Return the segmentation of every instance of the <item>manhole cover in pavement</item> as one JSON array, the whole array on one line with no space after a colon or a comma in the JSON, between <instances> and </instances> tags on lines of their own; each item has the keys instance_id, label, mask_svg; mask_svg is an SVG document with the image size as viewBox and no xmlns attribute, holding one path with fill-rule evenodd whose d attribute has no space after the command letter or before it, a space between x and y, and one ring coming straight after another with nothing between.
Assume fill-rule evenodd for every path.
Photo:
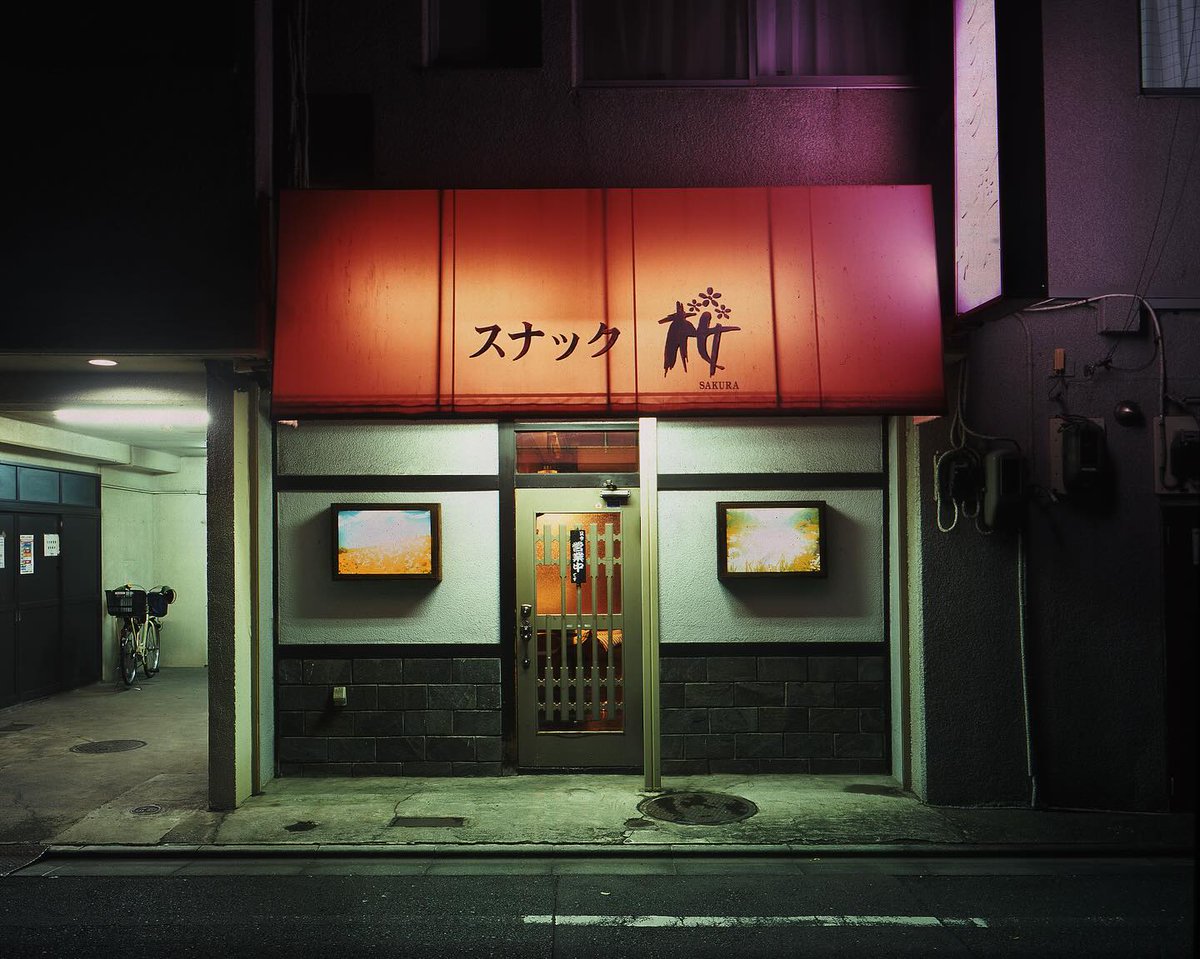
<instances>
[{"instance_id":1,"label":"manhole cover in pavement","mask_svg":"<svg viewBox=\"0 0 1200 959\"><path fill-rule=\"evenodd\" d=\"M102 754L128 751L143 747L147 745L146 741L136 740L109 740L83 743L70 747L70 751L78 753L91 754Z\"/></svg>"},{"instance_id":2,"label":"manhole cover in pavement","mask_svg":"<svg viewBox=\"0 0 1200 959\"><path fill-rule=\"evenodd\" d=\"M638 805L638 810L644 814L663 821L687 825L718 825L744 820L758 813L758 807L752 802L740 797L708 792L678 792L661 795L644 800Z\"/></svg>"},{"instance_id":3,"label":"manhole cover in pavement","mask_svg":"<svg viewBox=\"0 0 1200 959\"><path fill-rule=\"evenodd\" d=\"M132 808L131 813L138 815L153 815L163 812L163 806L156 804L145 804Z\"/></svg>"}]
</instances>

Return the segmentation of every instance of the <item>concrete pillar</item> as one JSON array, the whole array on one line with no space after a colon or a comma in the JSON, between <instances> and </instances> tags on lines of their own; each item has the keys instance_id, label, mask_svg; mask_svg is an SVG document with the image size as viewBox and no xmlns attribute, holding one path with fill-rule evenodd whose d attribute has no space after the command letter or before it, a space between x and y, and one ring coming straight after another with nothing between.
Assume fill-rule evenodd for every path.
<instances>
[{"instance_id":1,"label":"concrete pillar","mask_svg":"<svg viewBox=\"0 0 1200 959\"><path fill-rule=\"evenodd\" d=\"M252 444L256 454L256 463L252 464L253 492L251 501L256 521L253 550L255 561L253 584L255 594L255 616L253 629L257 703L254 725L255 732L253 789L257 794L264 783L275 777L275 686L274 647L275 625L274 582L274 547L273 434L270 416L270 395L268 390L257 390L257 403L252 413Z\"/></svg>"},{"instance_id":2,"label":"concrete pillar","mask_svg":"<svg viewBox=\"0 0 1200 959\"><path fill-rule=\"evenodd\" d=\"M960 517L950 533L938 529L934 491L933 455L950 447L947 417L908 430L909 582L908 647L911 738L911 789L929 803L952 805L995 804L1022 805L1030 800L1030 783L1026 770L1018 617L1015 533L980 534L970 517Z\"/></svg>"},{"instance_id":3,"label":"concrete pillar","mask_svg":"<svg viewBox=\"0 0 1200 959\"><path fill-rule=\"evenodd\" d=\"M252 565L255 559L251 547L250 468L255 459L250 450L252 399L235 381L226 364L208 363L208 407L211 419L208 431L208 486L207 509L208 536L209 756L209 804L212 809L233 809L252 792L253 730L256 700L252 671Z\"/></svg>"}]
</instances>

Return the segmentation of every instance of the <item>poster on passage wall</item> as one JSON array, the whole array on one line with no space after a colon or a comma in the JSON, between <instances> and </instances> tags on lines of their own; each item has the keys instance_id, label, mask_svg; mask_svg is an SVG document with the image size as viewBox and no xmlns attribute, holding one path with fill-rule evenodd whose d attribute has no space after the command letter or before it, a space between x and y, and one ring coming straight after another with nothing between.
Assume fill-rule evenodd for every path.
<instances>
[{"instance_id":1,"label":"poster on passage wall","mask_svg":"<svg viewBox=\"0 0 1200 959\"><path fill-rule=\"evenodd\" d=\"M24 575L33 574L35 570L34 544L35 536L31 534L21 534L19 540L19 574Z\"/></svg>"}]
</instances>

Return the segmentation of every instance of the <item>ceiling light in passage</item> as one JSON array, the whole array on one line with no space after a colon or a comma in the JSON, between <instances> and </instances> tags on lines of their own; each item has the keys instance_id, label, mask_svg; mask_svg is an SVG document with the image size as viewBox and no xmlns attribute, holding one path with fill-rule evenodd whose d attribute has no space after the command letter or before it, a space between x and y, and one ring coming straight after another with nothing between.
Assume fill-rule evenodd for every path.
<instances>
[{"instance_id":1,"label":"ceiling light in passage","mask_svg":"<svg viewBox=\"0 0 1200 959\"><path fill-rule=\"evenodd\" d=\"M104 408L77 408L54 410L54 416L59 422L76 425L164 426L179 427L202 427L209 423L209 415L207 410L164 407L147 408L127 407L108 407Z\"/></svg>"},{"instance_id":2,"label":"ceiling light in passage","mask_svg":"<svg viewBox=\"0 0 1200 959\"><path fill-rule=\"evenodd\" d=\"M86 361L91 365L99 367L113 367L118 365L117 361L105 358L93 358Z\"/></svg>"}]
</instances>

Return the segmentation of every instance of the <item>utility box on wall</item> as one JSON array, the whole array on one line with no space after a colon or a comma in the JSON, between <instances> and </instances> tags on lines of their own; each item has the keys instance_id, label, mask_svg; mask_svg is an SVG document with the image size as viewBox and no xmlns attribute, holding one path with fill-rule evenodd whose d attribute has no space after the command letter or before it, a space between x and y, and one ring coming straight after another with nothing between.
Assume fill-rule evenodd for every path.
<instances>
[{"instance_id":1,"label":"utility box on wall","mask_svg":"<svg viewBox=\"0 0 1200 959\"><path fill-rule=\"evenodd\" d=\"M1170 495L1200 494L1200 423L1190 416L1155 417L1153 434L1154 440L1154 480L1156 493Z\"/></svg>"}]
</instances>

